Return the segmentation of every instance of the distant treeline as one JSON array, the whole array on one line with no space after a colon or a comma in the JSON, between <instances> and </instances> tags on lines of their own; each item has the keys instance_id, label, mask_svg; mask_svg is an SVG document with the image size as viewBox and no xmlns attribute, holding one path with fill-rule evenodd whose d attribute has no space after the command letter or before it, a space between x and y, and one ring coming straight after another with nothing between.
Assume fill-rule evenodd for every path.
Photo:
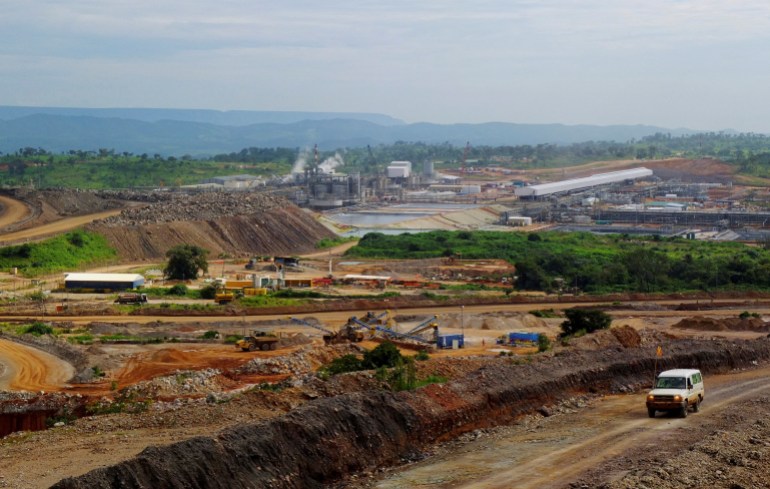
<instances>
[{"instance_id":1,"label":"distant treeline","mask_svg":"<svg viewBox=\"0 0 770 489\"><path fill-rule=\"evenodd\" d=\"M400 142L372 147L341 148L335 151L318 152L319 163L336 154L340 154L345 164L337 170L344 172L357 171L370 173L382 171L393 160L408 160L417 165L427 161L433 162L437 169L460 167L465 156L467 166L496 166L513 169L552 168L595 161L622 159L654 159L675 157L690 158L712 157L736 165L742 174L770 178L770 136L755 134L703 133L676 137L666 134L659 134L623 143L602 141L594 141L565 145L550 144L503 146L456 146L448 143L430 144L415 142ZM63 153L50 153L44 149L27 147L10 154L0 155L0 184L17 185L33 183L42 187L57 187L103 188L191 184L212 176L245 173L267 176L287 174L300 157L311 167L316 157L298 148L245 148L239 151L205 158L194 158L190 155L164 157L159 154L135 154L102 148L95 151L73 150Z\"/></svg>"},{"instance_id":2,"label":"distant treeline","mask_svg":"<svg viewBox=\"0 0 770 489\"><path fill-rule=\"evenodd\" d=\"M668 292L722 289L770 289L770 252L764 247L751 247L741 243L696 241L678 238L643 237L624 235L598 235L587 233L568 233L552 232L532 233L477 231L436 231L423 233L395 235L369 233L347 252L348 256L358 258L417 259L457 256L466 259L505 259L516 266L514 285L519 289L544 291L575 290L592 293L625 292Z\"/></svg>"}]
</instances>

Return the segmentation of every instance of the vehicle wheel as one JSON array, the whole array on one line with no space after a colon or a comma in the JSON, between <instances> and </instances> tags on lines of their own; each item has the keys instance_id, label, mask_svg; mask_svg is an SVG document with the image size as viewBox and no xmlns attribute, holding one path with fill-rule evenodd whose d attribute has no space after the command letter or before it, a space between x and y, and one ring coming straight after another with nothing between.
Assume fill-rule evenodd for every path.
<instances>
[{"instance_id":1,"label":"vehicle wheel","mask_svg":"<svg viewBox=\"0 0 770 489\"><path fill-rule=\"evenodd\" d=\"M695 402L692 406L693 412L697 413L700 409L700 398L697 398Z\"/></svg>"},{"instance_id":2,"label":"vehicle wheel","mask_svg":"<svg viewBox=\"0 0 770 489\"><path fill-rule=\"evenodd\" d=\"M654 418L656 414L656 410L651 408L648 408L648 415L650 418Z\"/></svg>"},{"instance_id":3,"label":"vehicle wheel","mask_svg":"<svg viewBox=\"0 0 770 489\"><path fill-rule=\"evenodd\" d=\"M261 347L262 351L268 351L270 348L270 344L268 343L263 343Z\"/></svg>"},{"instance_id":4,"label":"vehicle wheel","mask_svg":"<svg viewBox=\"0 0 770 489\"><path fill-rule=\"evenodd\" d=\"M686 401L685 402L681 408L679 410L679 417L684 418L686 418L688 414L688 409L689 407Z\"/></svg>"},{"instance_id":5,"label":"vehicle wheel","mask_svg":"<svg viewBox=\"0 0 770 489\"><path fill-rule=\"evenodd\" d=\"M272 343L270 349L273 350L277 350L278 347L277 343Z\"/></svg>"},{"instance_id":6,"label":"vehicle wheel","mask_svg":"<svg viewBox=\"0 0 770 489\"><path fill-rule=\"evenodd\" d=\"M248 345L248 351L250 351L252 352L256 350L257 349L256 344L252 343Z\"/></svg>"}]
</instances>

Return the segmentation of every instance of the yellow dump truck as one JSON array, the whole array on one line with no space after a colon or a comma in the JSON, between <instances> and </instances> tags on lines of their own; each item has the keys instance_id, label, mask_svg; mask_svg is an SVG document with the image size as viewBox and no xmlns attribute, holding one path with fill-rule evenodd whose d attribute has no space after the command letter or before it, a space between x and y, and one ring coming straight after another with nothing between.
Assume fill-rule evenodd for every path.
<instances>
[{"instance_id":1,"label":"yellow dump truck","mask_svg":"<svg viewBox=\"0 0 770 489\"><path fill-rule=\"evenodd\" d=\"M275 335L259 331L252 331L251 335L243 336L245 337L236 343L236 347L241 349L243 351L253 351L260 350L264 351L271 350L276 350L280 339Z\"/></svg>"}]
</instances>

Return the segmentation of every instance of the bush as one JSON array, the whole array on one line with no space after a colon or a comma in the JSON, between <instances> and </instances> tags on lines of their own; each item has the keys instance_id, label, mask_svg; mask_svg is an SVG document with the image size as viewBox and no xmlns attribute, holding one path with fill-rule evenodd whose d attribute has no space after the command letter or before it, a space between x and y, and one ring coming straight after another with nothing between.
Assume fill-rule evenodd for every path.
<instances>
[{"instance_id":1,"label":"bush","mask_svg":"<svg viewBox=\"0 0 770 489\"><path fill-rule=\"evenodd\" d=\"M324 367L325 372L331 375L336 375L342 373L358 371L363 370L363 365L361 360L351 353L335 359L328 365Z\"/></svg>"},{"instance_id":2,"label":"bush","mask_svg":"<svg viewBox=\"0 0 770 489\"><path fill-rule=\"evenodd\" d=\"M209 330L204 333L201 337L203 339L207 339L205 340L211 339L215 339L219 337L219 332L215 330Z\"/></svg>"},{"instance_id":3,"label":"bush","mask_svg":"<svg viewBox=\"0 0 770 489\"><path fill-rule=\"evenodd\" d=\"M364 355L363 362L363 367L366 369L376 369L380 367L384 367L391 368L403 362L404 359L396 346L390 342L383 342L371 351L367 351Z\"/></svg>"},{"instance_id":4,"label":"bush","mask_svg":"<svg viewBox=\"0 0 770 489\"><path fill-rule=\"evenodd\" d=\"M188 292L188 287L184 284L176 284L170 288L167 293L168 295L181 296L186 296Z\"/></svg>"},{"instance_id":5,"label":"bush","mask_svg":"<svg viewBox=\"0 0 770 489\"><path fill-rule=\"evenodd\" d=\"M243 335L227 335L224 339L224 343L227 344L234 344L243 339Z\"/></svg>"},{"instance_id":6,"label":"bush","mask_svg":"<svg viewBox=\"0 0 770 489\"><path fill-rule=\"evenodd\" d=\"M37 336L45 335L49 335L53 334L53 328L45 323L37 321L26 327L23 331L24 334L31 334Z\"/></svg>"},{"instance_id":7,"label":"bush","mask_svg":"<svg viewBox=\"0 0 770 489\"><path fill-rule=\"evenodd\" d=\"M415 356L415 360L420 361L425 361L429 359L430 358L428 352L425 350L420 350Z\"/></svg>"},{"instance_id":8,"label":"bush","mask_svg":"<svg viewBox=\"0 0 770 489\"><path fill-rule=\"evenodd\" d=\"M551 349L551 342L547 335L541 333L538 337L538 352L543 352L547 351Z\"/></svg>"},{"instance_id":9,"label":"bush","mask_svg":"<svg viewBox=\"0 0 770 489\"><path fill-rule=\"evenodd\" d=\"M203 287L199 290L199 294L201 299L214 299L217 290L215 286L213 285L208 285Z\"/></svg>"},{"instance_id":10,"label":"bush","mask_svg":"<svg viewBox=\"0 0 770 489\"><path fill-rule=\"evenodd\" d=\"M597 330L609 328L612 318L601 310L572 308L565 310L565 314L568 319L561 324L561 329L565 335L571 335L579 331L583 330L587 333L591 333Z\"/></svg>"}]
</instances>

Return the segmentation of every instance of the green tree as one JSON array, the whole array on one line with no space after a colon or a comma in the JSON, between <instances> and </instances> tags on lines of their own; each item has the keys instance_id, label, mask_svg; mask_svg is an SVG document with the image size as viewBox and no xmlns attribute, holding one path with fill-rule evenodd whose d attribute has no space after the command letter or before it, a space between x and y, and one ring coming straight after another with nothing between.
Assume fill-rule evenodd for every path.
<instances>
[{"instance_id":1,"label":"green tree","mask_svg":"<svg viewBox=\"0 0 770 489\"><path fill-rule=\"evenodd\" d=\"M207 272L208 268L208 264L207 259L208 251L197 246L188 244L182 244L174 247L167 251L166 256L168 259L164 272L165 276L170 279L183 280L195 279L198 275L199 271Z\"/></svg>"},{"instance_id":2,"label":"green tree","mask_svg":"<svg viewBox=\"0 0 770 489\"><path fill-rule=\"evenodd\" d=\"M565 310L565 314L568 319L561 324L561 328L564 334L570 335L582 330L588 333L601 329L608 329L611 323L611 317L607 314L600 310L594 309L586 309L572 308Z\"/></svg>"},{"instance_id":3,"label":"green tree","mask_svg":"<svg viewBox=\"0 0 770 489\"><path fill-rule=\"evenodd\" d=\"M381 367L391 368L403 363L403 358L398 349L393 343L389 342L382 343L372 350L365 352L363 360L363 367L367 369L375 369Z\"/></svg>"}]
</instances>

